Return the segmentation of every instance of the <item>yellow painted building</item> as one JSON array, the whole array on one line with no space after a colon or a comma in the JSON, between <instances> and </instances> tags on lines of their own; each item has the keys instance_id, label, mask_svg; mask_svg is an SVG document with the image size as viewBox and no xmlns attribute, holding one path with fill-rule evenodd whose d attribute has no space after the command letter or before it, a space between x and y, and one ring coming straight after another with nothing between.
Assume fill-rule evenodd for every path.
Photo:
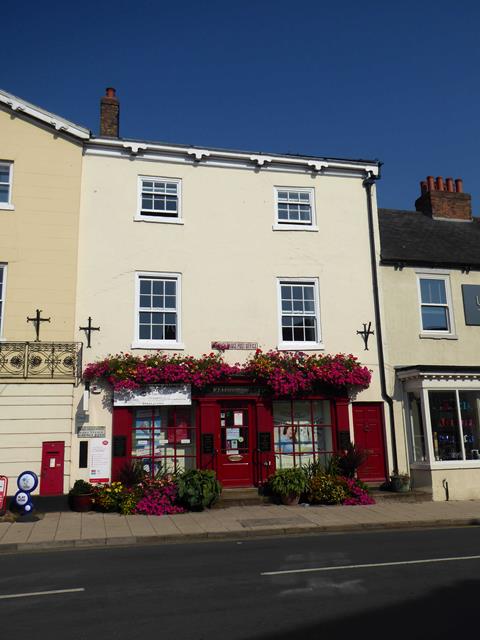
<instances>
[{"instance_id":1,"label":"yellow painted building","mask_svg":"<svg viewBox=\"0 0 480 640\"><path fill-rule=\"evenodd\" d=\"M70 459L74 387L79 381L81 362L81 345L75 342L75 305L79 216L83 142L90 137L89 131L10 94L0 90L0 474L10 478L9 494L16 491L15 480L18 473L28 468L41 476L40 491L45 495L67 491L70 483Z\"/></svg>"}]
</instances>

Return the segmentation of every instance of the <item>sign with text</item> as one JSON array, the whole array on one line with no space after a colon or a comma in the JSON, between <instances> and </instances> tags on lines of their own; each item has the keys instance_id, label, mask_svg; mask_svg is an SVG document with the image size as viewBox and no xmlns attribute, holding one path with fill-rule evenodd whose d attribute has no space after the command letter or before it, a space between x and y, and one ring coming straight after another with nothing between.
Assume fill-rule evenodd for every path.
<instances>
[{"instance_id":1,"label":"sign with text","mask_svg":"<svg viewBox=\"0 0 480 640\"><path fill-rule=\"evenodd\" d=\"M191 386L187 384L183 385L153 385L140 389L131 391L125 390L114 392L114 406L151 406L174 405L191 405Z\"/></svg>"},{"instance_id":2,"label":"sign with text","mask_svg":"<svg viewBox=\"0 0 480 640\"><path fill-rule=\"evenodd\" d=\"M254 342L240 342L218 341L213 341L210 348L222 351L229 350L254 350L258 349L258 343Z\"/></svg>"},{"instance_id":3,"label":"sign with text","mask_svg":"<svg viewBox=\"0 0 480 640\"><path fill-rule=\"evenodd\" d=\"M462 285L463 304L464 304L465 321L466 325L480 326L480 285Z\"/></svg>"},{"instance_id":4,"label":"sign with text","mask_svg":"<svg viewBox=\"0 0 480 640\"><path fill-rule=\"evenodd\" d=\"M89 452L89 482L93 484L98 483L106 483L110 482L111 459L111 440L104 438L95 438L90 441Z\"/></svg>"},{"instance_id":5,"label":"sign with text","mask_svg":"<svg viewBox=\"0 0 480 640\"><path fill-rule=\"evenodd\" d=\"M93 438L106 438L106 426L92 426L78 425L77 436L82 439Z\"/></svg>"},{"instance_id":6,"label":"sign with text","mask_svg":"<svg viewBox=\"0 0 480 640\"><path fill-rule=\"evenodd\" d=\"M0 476L0 514L2 514L5 510L8 485L8 478L5 476Z\"/></svg>"}]
</instances>

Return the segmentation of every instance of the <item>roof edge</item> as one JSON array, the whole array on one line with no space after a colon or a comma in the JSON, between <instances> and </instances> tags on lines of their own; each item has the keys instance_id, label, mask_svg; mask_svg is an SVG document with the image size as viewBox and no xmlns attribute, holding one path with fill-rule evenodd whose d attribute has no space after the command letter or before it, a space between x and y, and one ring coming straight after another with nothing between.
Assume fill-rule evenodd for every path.
<instances>
[{"instance_id":1,"label":"roof edge","mask_svg":"<svg viewBox=\"0 0 480 640\"><path fill-rule=\"evenodd\" d=\"M59 132L68 134L83 141L91 139L91 131L62 117L47 111L20 98L0 89L0 104L2 104L12 111L21 114L27 115L45 124Z\"/></svg>"}]
</instances>

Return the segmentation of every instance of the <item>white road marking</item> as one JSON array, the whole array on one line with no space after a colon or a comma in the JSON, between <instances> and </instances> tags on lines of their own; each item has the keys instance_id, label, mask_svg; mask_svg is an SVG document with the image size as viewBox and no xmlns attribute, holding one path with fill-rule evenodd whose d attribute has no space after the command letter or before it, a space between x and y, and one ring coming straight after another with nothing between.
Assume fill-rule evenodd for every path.
<instances>
[{"instance_id":1,"label":"white road marking","mask_svg":"<svg viewBox=\"0 0 480 640\"><path fill-rule=\"evenodd\" d=\"M455 561L475 560L480 559L480 555L475 555L473 556L456 557L427 559L421 560L412 560L393 562L350 565L339 565L335 566L288 570L263 572L259 575L266 576L283 575L287 574L306 573L345 570L367 568L396 566L422 564L437 563Z\"/></svg>"},{"instance_id":2,"label":"white road marking","mask_svg":"<svg viewBox=\"0 0 480 640\"><path fill-rule=\"evenodd\" d=\"M83 588L74 588L72 589L54 590L34 592L23 593L0 595L0 599L9 599L18 598L39 596L59 594L68 593L80 592L84 592L86 590Z\"/></svg>"}]
</instances>

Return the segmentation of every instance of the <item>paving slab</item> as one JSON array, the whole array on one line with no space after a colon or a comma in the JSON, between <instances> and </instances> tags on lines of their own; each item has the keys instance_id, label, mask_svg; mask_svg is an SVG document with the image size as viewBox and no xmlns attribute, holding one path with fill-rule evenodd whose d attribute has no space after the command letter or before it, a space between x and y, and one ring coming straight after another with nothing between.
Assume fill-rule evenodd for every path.
<instances>
[{"instance_id":1,"label":"paving slab","mask_svg":"<svg viewBox=\"0 0 480 640\"><path fill-rule=\"evenodd\" d=\"M55 540L61 541L66 540L71 540L80 538L81 532L81 514L72 512L61 512L55 536Z\"/></svg>"},{"instance_id":2,"label":"paving slab","mask_svg":"<svg viewBox=\"0 0 480 640\"><path fill-rule=\"evenodd\" d=\"M13 543L18 544L27 542L28 538L31 533L35 523L22 523L14 522L10 527L1 540L2 544L6 544Z\"/></svg>"},{"instance_id":3,"label":"paving slab","mask_svg":"<svg viewBox=\"0 0 480 640\"><path fill-rule=\"evenodd\" d=\"M81 514L81 531L80 540L87 540L99 538L106 539L107 536L103 513L87 512Z\"/></svg>"},{"instance_id":4,"label":"paving slab","mask_svg":"<svg viewBox=\"0 0 480 640\"><path fill-rule=\"evenodd\" d=\"M131 535L137 537L144 537L153 536L157 535L157 534L150 521L148 516L142 515L128 515L124 516L127 522L131 532Z\"/></svg>"}]
</instances>

